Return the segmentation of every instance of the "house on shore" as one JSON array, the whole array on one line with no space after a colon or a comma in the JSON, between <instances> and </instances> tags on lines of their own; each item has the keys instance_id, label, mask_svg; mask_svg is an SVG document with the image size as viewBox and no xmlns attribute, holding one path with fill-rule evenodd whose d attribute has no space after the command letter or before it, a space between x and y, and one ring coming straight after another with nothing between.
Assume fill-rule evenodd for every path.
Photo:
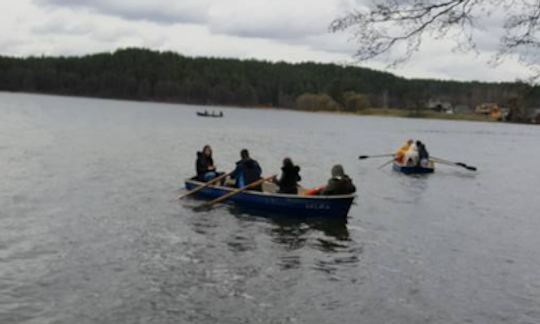
<instances>
[{"instance_id":1,"label":"house on shore","mask_svg":"<svg viewBox=\"0 0 540 324\"><path fill-rule=\"evenodd\" d=\"M454 113L454 108L451 102L438 99L431 99L427 102L426 107L428 109L437 112L452 114Z\"/></svg>"},{"instance_id":2,"label":"house on shore","mask_svg":"<svg viewBox=\"0 0 540 324\"><path fill-rule=\"evenodd\" d=\"M536 124L540 124L540 108L533 108L529 109L529 118L531 122L532 123Z\"/></svg>"}]
</instances>

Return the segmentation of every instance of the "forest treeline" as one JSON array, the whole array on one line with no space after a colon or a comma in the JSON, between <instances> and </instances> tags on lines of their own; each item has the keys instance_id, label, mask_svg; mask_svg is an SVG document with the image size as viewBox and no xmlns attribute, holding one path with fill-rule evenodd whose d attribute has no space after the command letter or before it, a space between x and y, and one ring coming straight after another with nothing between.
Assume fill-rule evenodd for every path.
<instances>
[{"instance_id":1,"label":"forest treeline","mask_svg":"<svg viewBox=\"0 0 540 324\"><path fill-rule=\"evenodd\" d=\"M496 83L406 79L391 74L364 68L331 64L270 62L263 61L197 57L188 57L172 52L161 52L136 48L128 48L109 53L102 53L76 57L34 57L20 58L0 56L0 90L125 99L165 101L198 104L206 104L279 107L309 110L343 110L354 111L366 108L398 108L409 109L421 106L431 99L446 101L456 105L472 107L485 102L496 102L503 106L511 102L530 107L540 106L540 90L521 83Z\"/></svg>"}]
</instances>

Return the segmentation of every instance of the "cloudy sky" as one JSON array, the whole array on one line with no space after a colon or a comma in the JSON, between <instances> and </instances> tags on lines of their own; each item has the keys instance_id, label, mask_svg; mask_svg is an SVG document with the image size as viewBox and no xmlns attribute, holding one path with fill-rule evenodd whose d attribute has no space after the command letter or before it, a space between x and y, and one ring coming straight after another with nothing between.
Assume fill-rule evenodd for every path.
<instances>
[{"instance_id":1,"label":"cloudy sky","mask_svg":"<svg viewBox=\"0 0 540 324\"><path fill-rule=\"evenodd\" d=\"M349 34L328 34L328 26L333 19L369 0L15 0L1 0L0 5L0 54L17 56L40 55L75 55L114 50L118 48L135 46L161 50L172 50L189 56L210 56L265 59L274 61L281 60L292 62L311 61L345 64L359 64L353 61L354 43L348 42ZM477 53L464 54L453 51L453 43L446 40L428 40L422 47L422 51L410 61L391 70L385 69L388 62L376 61L360 64L368 67L384 70L407 77L423 77L464 80L510 81L527 76L527 70L511 58L495 68L487 63L495 51L498 37L497 30L481 30L481 42Z\"/></svg>"}]
</instances>

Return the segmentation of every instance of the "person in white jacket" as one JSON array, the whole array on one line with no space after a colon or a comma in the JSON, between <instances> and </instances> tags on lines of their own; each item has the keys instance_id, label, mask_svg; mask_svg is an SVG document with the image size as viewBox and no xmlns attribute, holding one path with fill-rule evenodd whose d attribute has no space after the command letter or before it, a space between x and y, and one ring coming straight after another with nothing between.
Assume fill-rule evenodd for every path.
<instances>
[{"instance_id":1,"label":"person in white jacket","mask_svg":"<svg viewBox=\"0 0 540 324\"><path fill-rule=\"evenodd\" d=\"M409 148L407 152L405 153L404 162L406 166L416 166L418 163L419 154L418 153L418 147L417 147L416 143L412 143Z\"/></svg>"}]
</instances>

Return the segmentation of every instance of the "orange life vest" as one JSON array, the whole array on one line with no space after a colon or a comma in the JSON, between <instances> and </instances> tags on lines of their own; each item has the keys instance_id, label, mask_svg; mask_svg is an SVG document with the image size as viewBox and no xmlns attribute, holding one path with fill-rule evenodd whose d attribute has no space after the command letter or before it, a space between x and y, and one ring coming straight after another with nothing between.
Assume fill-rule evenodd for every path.
<instances>
[{"instance_id":1,"label":"orange life vest","mask_svg":"<svg viewBox=\"0 0 540 324\"><path fill-rule=\"evenodd\" d=\"M398 150L395 154L395 161L402 164L405 161L403 161L406 154L410 148L411 146L411 145L407 143L398 149Z\"/></svg>"}]
</instances>

